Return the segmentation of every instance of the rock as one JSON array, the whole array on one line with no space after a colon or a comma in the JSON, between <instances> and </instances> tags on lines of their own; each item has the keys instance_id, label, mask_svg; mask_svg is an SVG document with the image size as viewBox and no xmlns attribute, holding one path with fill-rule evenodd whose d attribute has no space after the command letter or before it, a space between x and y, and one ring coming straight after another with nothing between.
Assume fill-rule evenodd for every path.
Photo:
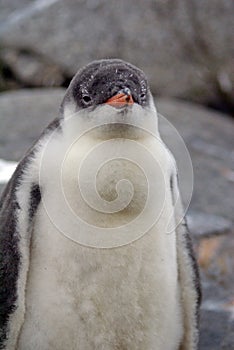
<instances>
[{"instance_id":1,"label":"rock","mask_svg":"<svg viewBox=\"0 0 234 350\"><path fill-rule=\"evenodd\" d=\"M198 255L201 271L203 298L201 313L201 338L199 350L228 350L233 348L234 340L234 301L233 297L234 283L233 271L234 267L233 253L234 245L234 234L229 234L229 235L210 238L200 241L200 246L198 250ZM200 248L204 241L208 248L210 244L212 247L212 252L205 264L201 259Z\"/></svg>"},{"instance_id":2,"label":"rock","mask_svg":"<svg viewBox=\"0 0 234 350\"><path fill-rule=\"evenodd\" d=\"M197 256L199 263L200 267L204 269L205 270L209 269L210 266L214 260L214 259L217 255L217 251L220 250L220 246L222 245L223 241L223 237L213 235L215 236L207 238L206 238L199 241L197 245Z\"/></svg>"},{"instance_id":3,"label":"rock","mask_svg":"<svg viewBox=\"0 0 234 350\"><path fill-rule=\"evenodd\" d=\"M51 62L49 62L43 57L35 53L24 50L16 50L7 48L9 49L1 49L1 58L7 65L10 69L16 80L24 86L31 87L38 87L42 86L46 87L57 86L62 86L66 81L68 79L59 66Z\"/></svg>"},{"instance_id":4,"label":"rock","mask_svg":"<svg viewBox=\"0 0 234 350\"><path fill-rule=\"evenodd\" d=\"M40 0L33 2L25 1L25 7L19 7L17 0L13 0L2 7L6 14L0 29L0 38L2 47L19 49L23 48L39 54L58 65L71 76L82 66L92 60L105 57L119 57L129 61L139 66L147 73L154 93L167 96L174 96L213 105L224 109L233 107L233 84L234 70L232 62L232 53L233 41L232 24L233 2L224 0L216 0L210 1L178 0L174 2L157 0L148 0L136 3L132 0L120 0L117 7L115 2L106 0L77 2L76 0L52 0L48 1ZM9 7L12 12L8 17Z\"/></svg>"},{"instance_id":5,"label":"rock","mask_svg":"<svg viewBox=\"0 0 234 350\"><path fill-rule=\"evenodd\" d=\"M203 293L204 301L203 306L208 310L219 310L228 311L234 315L234 300L233 296L234 284L234 275L233 277L234 262L233 257L234 241L233 229L231 233L223 236L218 236L201 240L200 239L197 254L198 259L201 269L201 275L203 283ZM207 248L207 255L203 254ZM205 302L209 299L209 303Z\"/></svg>"},{"instance_id":6,"label":"rock","mask_svg":"<svg viewBox=\"0 0 234 350\"><path fill-rule=\"evenodd\" d=\"M8 160L13 160L18 161L23 156L26 151L38 137L47 124L58 115L58 109L64 93L64 89L50 89L38 90L26 90L14 91L0 94L0 122L1 126L0 131L0 158Z\"/></svg>"},{"instance_id":7,"label":"rock","mask_svg":"<svg viewBox=\"0 0 234 350\"><path fill-rule=\"evenodd\" d=\"M0 24L1 23L5 23L3 22L7 19L8 21L15 17L15 14L18 13L24 8L28 7L31 3L33 1L29 0L21 0L20 2L16 0L5 0L1 1Z\"/></svg>"},{"instance_id":8,"label":"rock","mask_svg":"<svg viewBox=\"0 0 234 350\"><path fill-rule=\"evenodd\" d=\"M217 215L206 214L202 212L190 211L189 212L187 216L187 220L188 226L190 230L194 237L199 238L197 239L206 238L214 235L218 235L225 234L231 230L232 226L232 222L229 220Z\"/></svg>"},{"instance_id":9,"label":"rock","mask_svg":"<svg viewBox=\"0 0 234 350\"><path fill-rule=\"evenodd\" d=\"M234 341L234 322L232 319L230 323L229 321L228 329L227 327L226 335L222 343L221 349L224 350L229 350L233 347Z\"/></svg>"},{"instance_id":10,"label":"rock","mask_svg":"<svg viewBox=\"0 0 234 350\"><path fill-rule=\"evenodd\" d=\"M39 136L47 124L58 115L59 106L62 100L64 93L64 89L34 89L26 90L21 90L3 93L0 94L0 159L14 161L18 161ZM0 182L0 195L5 185L6 184Z\"/></svg>"},{"instance_id":11,"label":"rock","mask_svg":"<svg viewBox=\"0 0 234 350\"><path fill-rule=\"evenodd\" d=\"M1 195L3 190L5 186L5 184L0 184L0 197Z\"/></svg>"},{"instance_id":12,"label":"rock","mask_svg":"<svg viewBox=\"0 0 234 350\"><path fill-rule=\"evenodd\" d=\"M210 311L203 311L201 314L201 332L200 339L199 350L231 350L233 345L233 329L234 323L231 319L230 315L224 312Z\"/></svg>"},{"instance_id":13,"label":"rock","mask_svg":"<svg viewBox=\"0 0 234 350\"><path fill-rule=\"evenodd\" d=\"M192 160L194 175L194 189L190 209L210 214L221 216L233 222L234 202L234 190L232 173L234 173L233 163L234 159L234 125L232 120L225 117L221 114L199 106L195 104L169 99L156 99L157 110L177 129L184 140L190 154ZM168 131L163 118L159 118L162 135L169 148L175 153L176 149L173 144L174 140ZM178 154L176 159L180 161Z\"/></svg>"}]
</instances>

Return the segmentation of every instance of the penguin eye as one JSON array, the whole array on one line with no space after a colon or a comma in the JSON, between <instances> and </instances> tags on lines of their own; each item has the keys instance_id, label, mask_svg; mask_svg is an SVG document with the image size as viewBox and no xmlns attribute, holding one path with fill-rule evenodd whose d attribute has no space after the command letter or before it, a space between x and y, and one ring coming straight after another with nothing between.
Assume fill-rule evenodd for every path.
<instances>
[{"instance_id":1,"label":"penguin eye","mask_svg":"<svg viewBox=\"0 0 234 350\"><path fill-rule=\"evenodd\" d=\"M89 104L91 100L91 97L90 96L86 94L87 95L84 95L83 94L82 99L85 104Z\"/></svg>"},{"instance_id":2,"label":"penguin eye","mask_svg":"<svg viewBox=\"0 0 234 350\"><path fill-rule=\"evenodd\" d=\"M139 97L142 105L145 105L146 103L147 97L147 93L145 92L141 92Z\"/></svg>"},{"instance_id":3,"label":"penguin eye","mask_svg":"<svg viewBox=\"0 0 234 350\"><path fill-rule=\"evenodd\" d=\"M140 98L142 99L145 99L146 95L144 92L140 94Z\"/></svg>"}]
</instances>

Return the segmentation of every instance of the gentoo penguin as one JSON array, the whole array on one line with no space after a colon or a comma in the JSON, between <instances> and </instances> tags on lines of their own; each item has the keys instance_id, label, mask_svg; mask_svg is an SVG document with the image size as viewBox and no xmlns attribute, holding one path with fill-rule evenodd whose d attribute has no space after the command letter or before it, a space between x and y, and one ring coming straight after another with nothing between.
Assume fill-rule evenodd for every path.
<instances>
[{"instance_id":1,"label":"gentoo penguin","mask_svg":"<svg viewBox=\"0 0 234 350\"><path fill-rule=\"evenodd\" d=\"M185 222L181 220L182 206L176 204L179 195L175 160L160 138L157 122L157 114L145 74L135 66L118 59L106 59L92 62L79 71L72 80L61 105L59 116L51 123L21 161L2 195L0 206L0 349L36 350L192 350L198 347L198 311L200 299L199 278L190 238Z\"/></svg>"}]
</instances>

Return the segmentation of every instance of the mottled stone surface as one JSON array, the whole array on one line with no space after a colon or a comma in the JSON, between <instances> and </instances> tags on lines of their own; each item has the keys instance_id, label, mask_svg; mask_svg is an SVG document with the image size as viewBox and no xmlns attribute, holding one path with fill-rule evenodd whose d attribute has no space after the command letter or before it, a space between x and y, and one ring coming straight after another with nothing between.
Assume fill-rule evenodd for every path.
<instances>
[{"instance_id":1,"label":"mottled stone surface","mask_svg":"<svg viewBox=\"0 0 234 350\"><path fill-rule=\"evenodd\" d=\"M200 239L209 237L215 235L222 235L229 232L232 228L232 222L229 220L220 216L216 215L208 214L201 212L193 211L189 211L187 217L187 221L190 231L194 236L196 239Z\"/></svg>"},{"instance_id":2,"label":"mottled stone surface","mask_svg":"<svg viewBox=\"0 0 234 350\"><path fill-rule=\"evenodd\" d=\"M234 326L234 322L230 320L230 316L228 313L221 311L207 311L202 313L201 318L201 338L200 343L199 350L229 350L233 349L234 339L234 331L233 333Z\"/></svg>"},{"instance_id":3,"label":"mottled stone surface","mask_svg":"<svg viewBox=\"0 0 234 350\"><path fill-rule=\"evenodd\" d=\"M1 24L5 22L6 21L10 21L12 17L14 17L15 14L20 12L22 9L23 8L27 8L32 2L32 0L19 0L21 1L13 0L0 0L0 9L1 7L0 16L0 22Z\"/></svg>"},{"instance_id":4,"label":"mottled stone surface","mask_svg":"<svg viewBox=\"0 0 234 350\"><path fill-rule=\"evenodd\" d=\"M234 277L233 273L234 269L234 261L233 257L234 247L234 230L223 236L217 236L206 239L202 239L197 247L198 255L198 260L200 265L202 282L203 298L201 313L201 333L200 350L228 350L233 348L234 340Z\"/></svg>"},{"instance_id":5,"label":"mottled stone surface","mask_svg":"<svg viewBox=\"0 0 234 350\"><path fill-rule=\"evenodd\" d=\"M233 222L234 204L234 166L234 124L232 120L221 114L199 106L195 104L166 99L156 99L157 108L160 113L172 123L179 132L186 144L192 160L194 175L194 189L190 209L204 212L208 214L220 215L229 219ZM170 131L165 127L165 123L160 123L163 137L171 150L176 149L174 146L174 138L171 138Z\"/></svg>"}]
</instances>

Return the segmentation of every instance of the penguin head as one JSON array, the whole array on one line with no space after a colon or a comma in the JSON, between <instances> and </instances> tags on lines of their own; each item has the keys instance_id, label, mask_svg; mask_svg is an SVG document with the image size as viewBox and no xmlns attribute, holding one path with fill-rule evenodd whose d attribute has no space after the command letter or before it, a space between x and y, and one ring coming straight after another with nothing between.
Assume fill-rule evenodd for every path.
<instances>
[{"instance_id":1,"label":"penguin head","mask_svg":"<svg viewBox=\"0 0 234 350\"><path fill-rule=\"evenodd\" d=\"M64 100L64 103L71 101L76 104L76 109L78 110L90 107L94 108L102 104L108 103L116 108L129 107L133 104L136 103L142 106L147 106L149 102L149 89L147 79L143 71L132 65L119 59L105 59L92 62L83 68L79 70L71 82Z\"/></svg>"},{"instance_id":2,"label":"penguin head","mask_svg":"<svg viewBox=\"0 0 234 350\"><path fill-rule=\"evenodd\" d=\"M67 90L61 106L61 114L64 119L71 116L77 115L77 119L81 122L95 118L97 122L102 122L106 124L110 122L122 123L124 115L124 122L129 122L129 124L134 124L137 118L147 120L147 113L151 115L155 120L156 112L153 100L147 79L143 71L131 64L119 59L103 59L92 62L79 70L72 80Z\"/></svg>"}]
</instances>

